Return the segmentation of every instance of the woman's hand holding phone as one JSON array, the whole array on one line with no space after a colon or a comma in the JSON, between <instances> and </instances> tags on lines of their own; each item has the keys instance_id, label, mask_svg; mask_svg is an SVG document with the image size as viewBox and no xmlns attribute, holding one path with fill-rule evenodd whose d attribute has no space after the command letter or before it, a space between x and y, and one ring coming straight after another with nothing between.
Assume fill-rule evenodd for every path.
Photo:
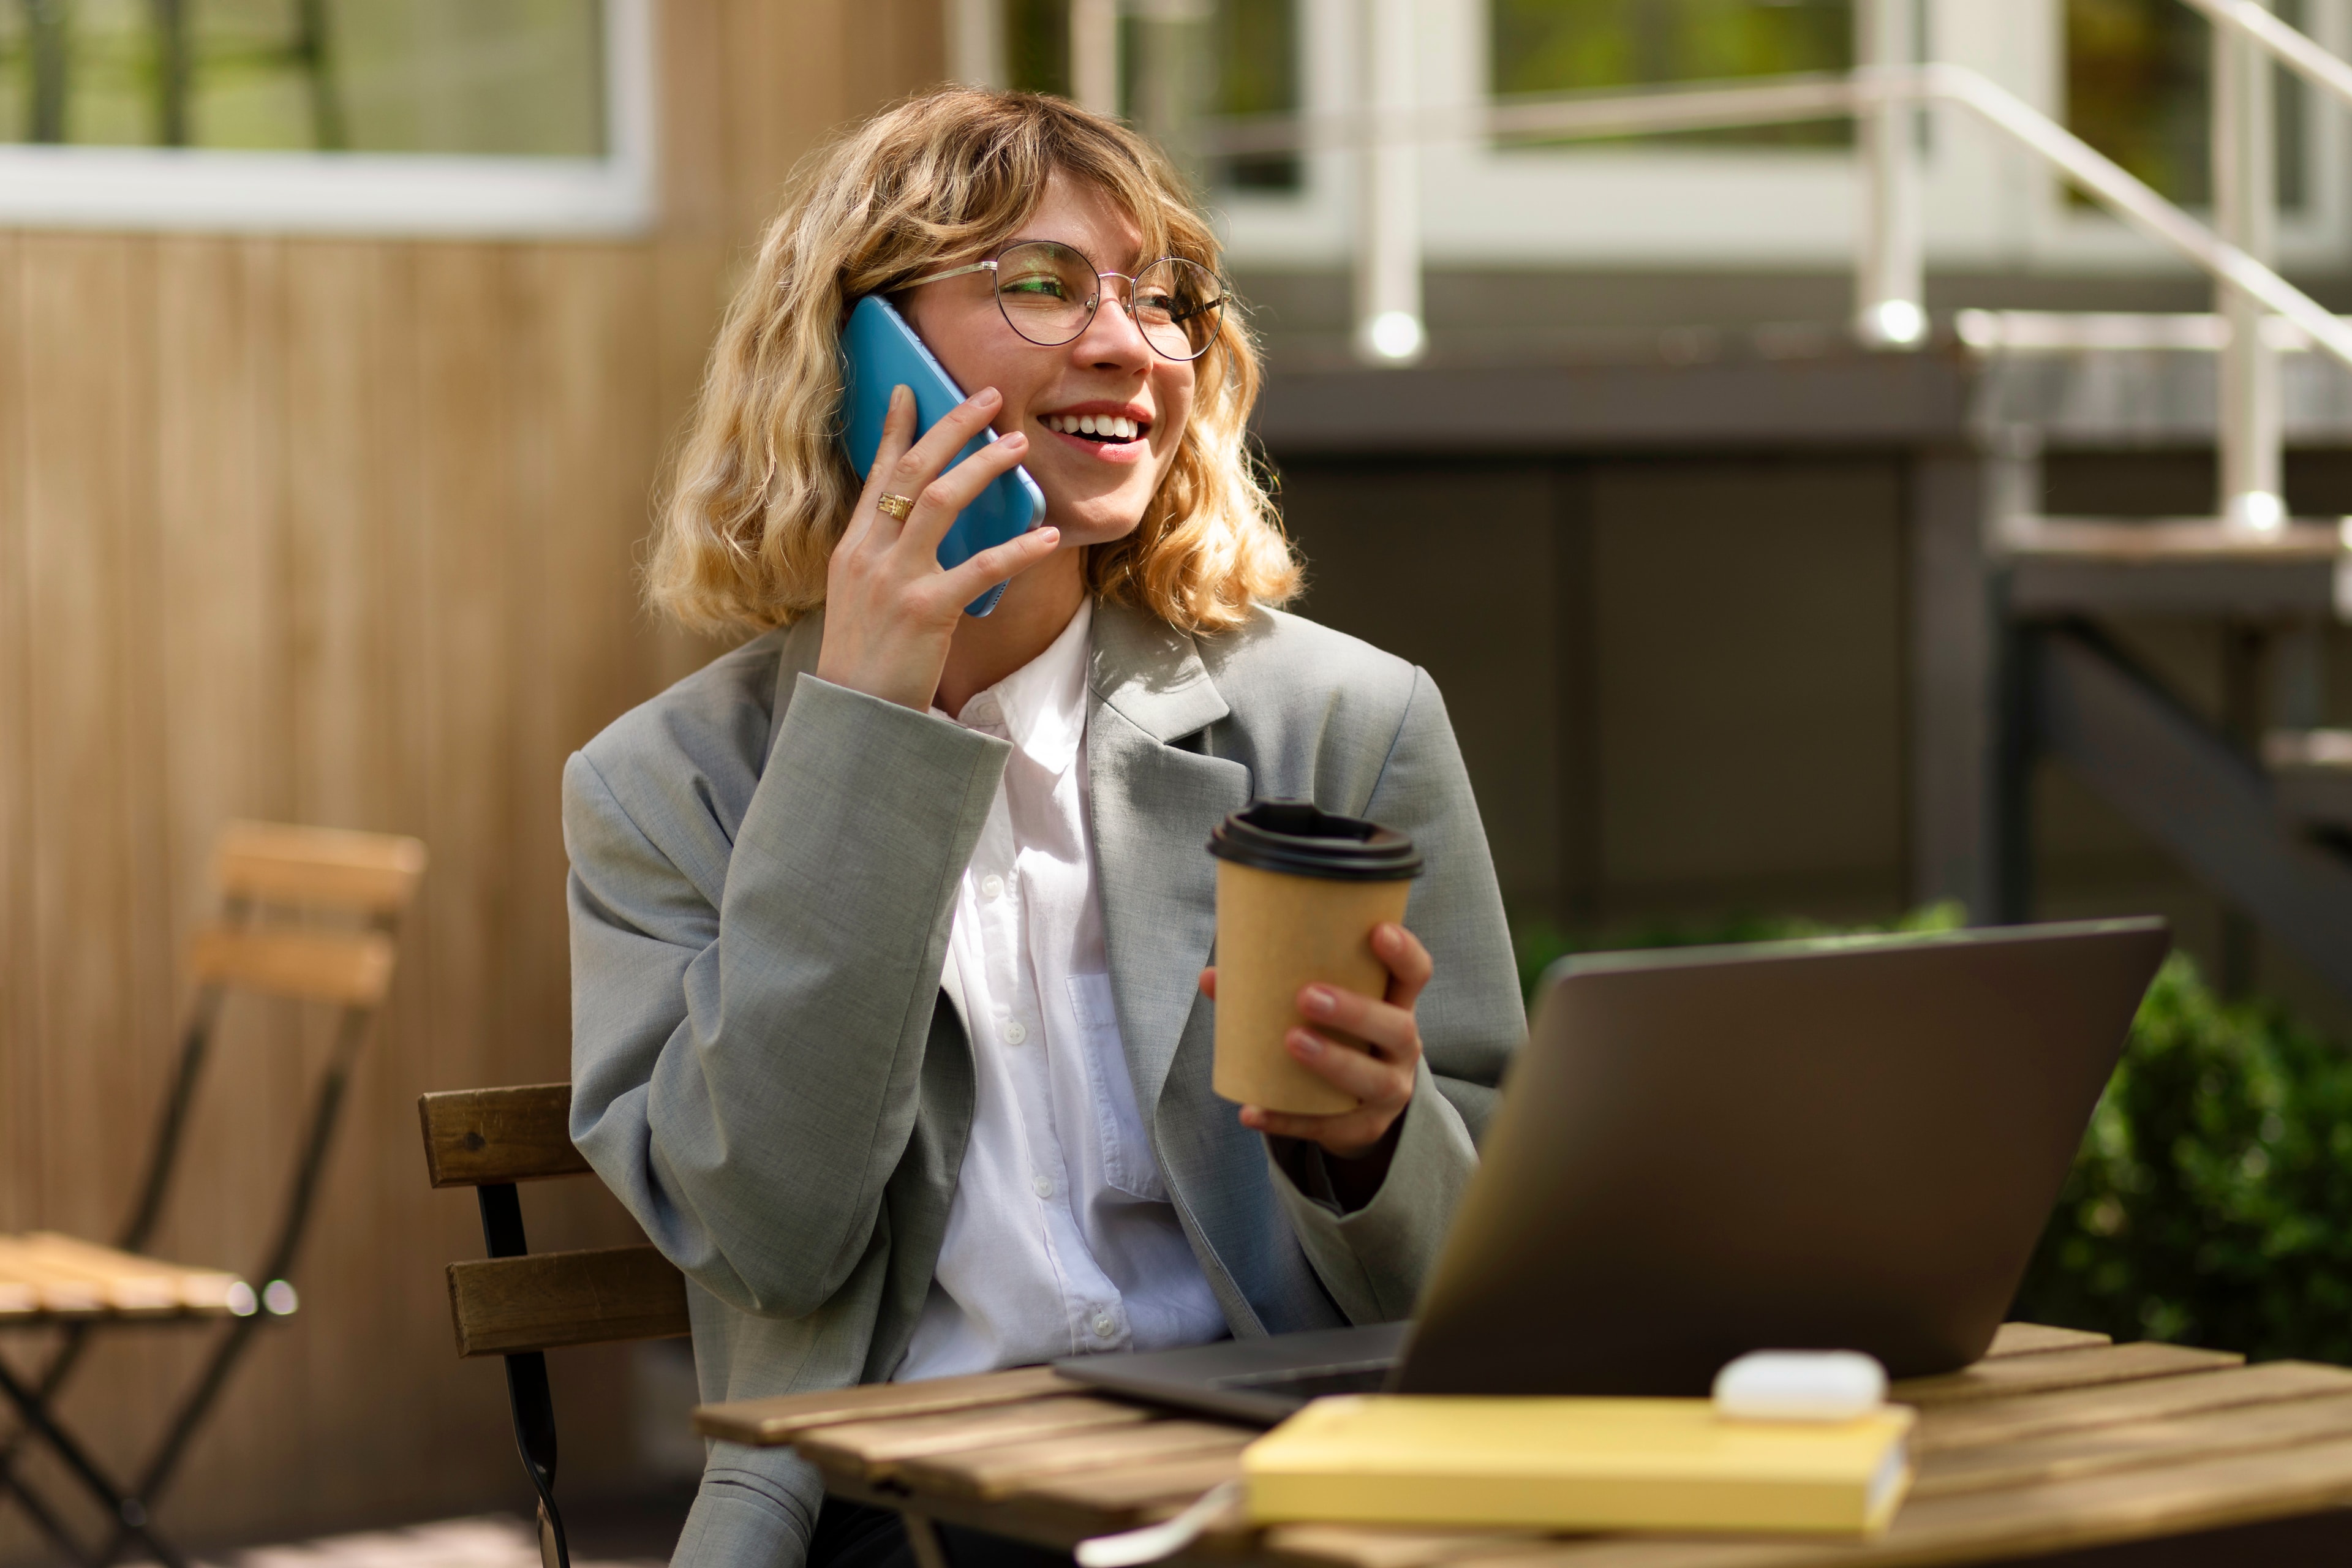
<instances>
[{"instance_id":1,"label":"woman's hand holding phone","mask_svg":"<svg viewBox=\"0 0 2352 1568\"><path fill-rule=\"evenodd\" d=\"M904 385L894 388L877 459L843 537L830 557L824 631L815 674L824 680L923 711L931 706L963 607L986 591L1049 556L1058 545L1058 530L1044 525L973 556L951 570L941 570L937 558L940 541L961 510L1026 454L1027 437L1018 431L1004 435L943 474L947 461L987 426L1002 400L992 387L974 394L915 442L915 399ZM880 510L879 499L886 493L914 497L916 504L903 522Z\"/></svg>"}]
</instances>

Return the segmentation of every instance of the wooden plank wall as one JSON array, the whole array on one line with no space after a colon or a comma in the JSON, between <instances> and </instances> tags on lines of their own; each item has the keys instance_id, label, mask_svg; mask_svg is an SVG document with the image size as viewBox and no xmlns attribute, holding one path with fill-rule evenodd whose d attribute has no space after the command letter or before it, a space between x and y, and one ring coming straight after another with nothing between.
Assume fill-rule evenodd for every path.
<instances>
[{"instance_id":1,"label":"wooden plank wall","mask_svg":"<svg viewBox=\"0 0 2352 1568\"><path fill-rule=\"evenodd\" d=\"M665 186L661 232L630 244L466 244L0 231L0 1231L45 1226L108 1237L121 1221L162 1090L186 988L174 955L208 904L205 854L216 825L234 815L418 834L434 856L386 1021L356 1080L290 1322L262 1337L158 1518L190 1543L248 1541L520 1502L499 1367L455 1360L440 1271L481 1249L471 1194L426 1190L413 1106L419 1091L563 1077L568 1010L557 778L569 750L713 651L657 630L637 606L632 573L659 462L688 400L730 272L789 168L827 128L940 75L935 0L667 0L664 11ZM325 1046L317 1020L257 1003L231 1009L160 1251L249 1269L266 1245L304 1095ZM106 1344L66 1406L109 1461L127 1470L153 1430L156 1391L184 1381L195 1337L145 1329ZM625 1363L607 1350L555 1358L567 1485L626 1483ZM635 1229L592 1181L539 1186L525 1198L536 1248L626 1242ZM43 1557L21 1514L0 1505L0 1562Z\"/></svg>"}]
</instances>

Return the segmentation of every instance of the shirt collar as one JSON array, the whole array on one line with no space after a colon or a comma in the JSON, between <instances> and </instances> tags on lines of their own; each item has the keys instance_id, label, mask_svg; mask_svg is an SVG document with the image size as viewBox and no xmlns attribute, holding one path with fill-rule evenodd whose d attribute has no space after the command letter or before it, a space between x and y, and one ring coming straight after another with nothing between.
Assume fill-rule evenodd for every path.
<instances>
[{"instance_id":1,"label":"shirt collar","mask_svg":"<svg viewBox=\"0 0 2352 1568\"><path fill-rule=\"evenodd\" d=\"M1084 731L1092 608L1091 597L1083 600L1077 612L1055 640L1032 661L971 698L955 721L967 728L1002 734L1047 773L1059 775L1075 761Z\"/></svg>"}]
</instances>

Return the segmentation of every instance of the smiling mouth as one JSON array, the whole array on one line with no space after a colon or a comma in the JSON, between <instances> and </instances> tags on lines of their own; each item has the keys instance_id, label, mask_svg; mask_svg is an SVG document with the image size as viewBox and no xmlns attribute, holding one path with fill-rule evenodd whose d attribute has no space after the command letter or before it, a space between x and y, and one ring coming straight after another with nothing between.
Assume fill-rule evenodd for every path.
<instances>
[{"instance_id":1,"label":"smiling mouth","mask_svg":"<svg viewBox=\"0 0 2352 1568\"><path fill-rule=\"evenodd\" d=\"M1148 424L1120 416L1089 415L1050 415L1043 416L1043 422L1049 429L1082 439L1106 444L1124 443L1139 438L1149 428Z\"/></svg>"}]
</instances>

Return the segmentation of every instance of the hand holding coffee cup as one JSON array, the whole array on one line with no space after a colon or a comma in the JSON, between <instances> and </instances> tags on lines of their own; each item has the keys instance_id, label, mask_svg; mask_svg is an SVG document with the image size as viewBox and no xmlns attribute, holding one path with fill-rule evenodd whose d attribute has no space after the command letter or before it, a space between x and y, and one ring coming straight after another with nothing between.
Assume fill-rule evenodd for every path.
<instances>
[{"instance_id":1,"label":"hand holding coffee cup","mask_svg":"<svg viewBox=\"0 0 2352 1568\"><path fill-rule=\"evenodd\" d=\"M1423 861L1408 837L1374 824L1323 812L1308 802L1260 801L1225 819L1208 847L1218 858L1218 964L1202 981L1216 1004L1215 1092L1242 1105L1244 1123L1275 1134L1311 1141L1341 1158L1358 1158L1381 1143L1410 1100L1421 1048L1412 1007L1432 970L1428 952L1401 924L1408 892Z\"/></svg>"}]
</instances>

